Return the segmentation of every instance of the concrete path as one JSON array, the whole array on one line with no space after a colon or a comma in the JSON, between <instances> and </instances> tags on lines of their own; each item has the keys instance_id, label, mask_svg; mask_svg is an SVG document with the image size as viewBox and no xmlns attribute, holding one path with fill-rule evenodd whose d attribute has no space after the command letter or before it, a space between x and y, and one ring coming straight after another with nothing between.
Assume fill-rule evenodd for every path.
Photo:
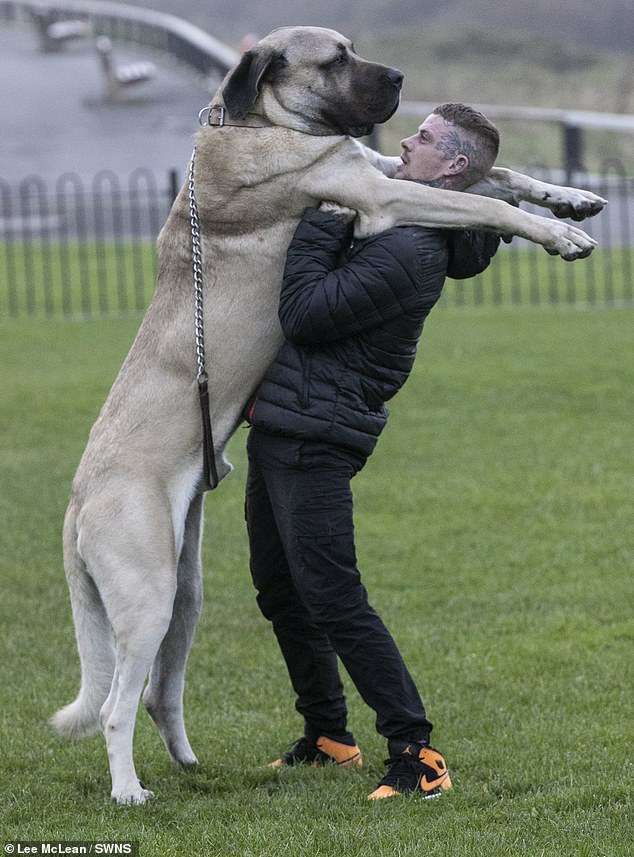
<instances>
[{"instance_id":1,"label":"concrete path","mask_svg":"<svg viewBox=\"0 0 634 857\"><path fill-rule=\"evenodd\" d=\"M197 113L211 99L201 80L170 61L167 56L128 46L115 45L116 63L150 59L159 70L154 80L130 89L125 101L113 105L104 99L104 83L92 41L71 44L61 53L48 54L39 52L35 34L28 29L0 26L0 179L15 184L28 175L36 174L53 183L65 171L75 172L89 182L98 171L108 169L125 179L138 166L154 171L158 181L174 167L183 178L192 147L192 138L197 126Z\"/></svg>"}]
</instances>

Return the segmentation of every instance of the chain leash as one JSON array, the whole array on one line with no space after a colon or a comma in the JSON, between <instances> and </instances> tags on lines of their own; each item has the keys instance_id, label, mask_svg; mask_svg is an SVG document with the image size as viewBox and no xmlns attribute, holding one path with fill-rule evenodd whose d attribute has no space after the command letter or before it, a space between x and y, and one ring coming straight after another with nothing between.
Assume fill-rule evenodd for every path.
<instances>
[{"instance_id":1,"label":"chain leash","mask_svg":"<svg viewBox=\"0 0 634 857\"><path fill-rule=\"evenodd\" d=\"M191 234L192 258L192 268L195 310L194 314L197 372L196 377L199 390L203 430L203 459L205 488L214 489L219 481L216 466L209 404L208 381L205 364L203 285L203 271L202 248L194 179L196 150L195 146L190 160L188 178L188 192Z\"/></svg>"},{"instance_id":2,"label":"chain leash","mask_svg":"<svg viewBox=\"0 0 634 857\"><path fill-rule=\"evenodd\" d=\"M205 363L204 334L202 250L200 235L200 229L194 182L195 159L196 149L194 148L189 165L188 186L192 252L192 267L195 304L195 335L197 370L197 381L206 378Z\"/></svg>"}]
</instances>

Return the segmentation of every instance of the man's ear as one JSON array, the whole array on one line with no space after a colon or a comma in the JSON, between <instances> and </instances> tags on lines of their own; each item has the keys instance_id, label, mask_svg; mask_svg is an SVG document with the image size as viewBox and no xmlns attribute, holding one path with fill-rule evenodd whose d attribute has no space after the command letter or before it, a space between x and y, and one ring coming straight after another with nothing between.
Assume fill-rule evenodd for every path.
<instances>
[{"instance_id":1,"label":"man's ear","mask_svg":"<svg viewBox=\"0 0 634 857\"><path fill-rule=\"evenodd\" d=\"M454 158L448 166L448 170L451 175L457 175L463 172L468 168L469 164L469 158L463 154L459 154Z\"/></svg>"},{"instance_id":2,"label":"man's ear","mask_svg":"<svg viewBox=\"0 0 634 857\"><path fill-rule=\"evenodd\" d=\"M275 60L279 59L279 53L272 51L266 51L257 48L244 53L239 63L226 82L222 93L226 109L233 118L241 119L252 109L258 96L263 76Z\"/></svg>"}]
</instances>

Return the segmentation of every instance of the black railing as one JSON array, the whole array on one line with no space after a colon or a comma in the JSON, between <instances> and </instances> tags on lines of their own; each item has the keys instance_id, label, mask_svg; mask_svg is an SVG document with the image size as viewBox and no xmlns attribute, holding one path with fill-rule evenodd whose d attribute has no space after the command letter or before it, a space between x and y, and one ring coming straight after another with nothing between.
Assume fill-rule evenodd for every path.
<instances>
[{"instance_id":1,"label":"black railing","mask_svg":"<svg viewBox=\"0 0 634 857\"><path fill-rule=\"evenodd\" d=\"M0 178L0 318L30 316L104 316L143 312L153 292L156 273L155 241L179 186L179 177L172 172L159 181L151 171L139 169L124 183L113 173L100 171L88 185L73 173L62 174L52 187L36 175L26 178L15 186ZM538 305L615 305L631 303L634 268L634 180L619 174L611 164L603 176L592 181L578 177L578 184L596 191L611 201L603 214L583 225L599 240L599 247L588 260L567 263L549 256L540 248L518 239L500 250L489 269L475 280L447 284L442 302L445 306Z\"/></svg>"},{"instance_id":2,"label":"black railing","mask_svg":"<svg viewBox=\"0 0 634 857\"><path fill-rule=\"evenodd\" d=\"M99 172L88 186L74 173L63 174L52 188L36 176L26 178L15 188L0 179L0 316L43 315L107 315L143 311L152 293L156 270L154 242L170 208L177 182L172 175L160 188L153 173L147 170L136 170L124 186L113 172Z\"/></svg>"},{"instance_id":3,"label":"black railing","mask_svg":"<svg viewBox=\"0 0 634 857\"><path fill-rule=\"evenodd\" d=\"M575 186L593 191L608 200L608 205L601 214L578 225L598 240L598 247L589 258L570 263L550 256L534 244L516 238L498 253L487 271L475 279L456 283L444 290L443 305L472 306L502 305L511 306L543 305L610 306L631 305L634 300L632 279L634 272L634 178L627 176L618 161L606 161L600 174L593 176L577 173L572 178ZM560 173L552 174L543 168L533 167L526 171L548 182L559 183L565 179ZM522 206L534 213L545 215L544 209L533 206Z\"/></svg>"}]
</instances>

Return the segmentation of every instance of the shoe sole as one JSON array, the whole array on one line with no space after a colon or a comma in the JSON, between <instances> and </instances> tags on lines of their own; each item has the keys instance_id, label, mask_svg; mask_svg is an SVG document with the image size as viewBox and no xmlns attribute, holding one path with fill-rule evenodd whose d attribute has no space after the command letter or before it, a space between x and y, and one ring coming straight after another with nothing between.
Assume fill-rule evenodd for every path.
<instances>
[{"instance_id":1,"label":"shoe sole","mask_svg":"<svg viewBox=\"0 0 634 857\"><path fill-rule=\"evenodd\" d=\"M445 778L428 794L423 790L417 790L416 794L425 800L434 799L442 797L444 793L452 789L452 783L448 773ZM375 791L368 795L368 800L381 800L391 798L403 794L392 787L387 785L383 785L378 787Z\"/></svg>"},{"instance_id":2,"label":"shoe sole","mask_svg":"<svg viewBox=\"0 0 634 857\"><path fill-rule=\"evenodd\" d=\"M270 763L268 767L278 770L303 764L315 768L331 765L341 768L359 768L363 766L362 754L358 746L345 745L325 737L320 737L316 742L315 746L323 756L312 761L298 761L294 764L287 764L282 757Z\"/></svg>"}]
</instances>

